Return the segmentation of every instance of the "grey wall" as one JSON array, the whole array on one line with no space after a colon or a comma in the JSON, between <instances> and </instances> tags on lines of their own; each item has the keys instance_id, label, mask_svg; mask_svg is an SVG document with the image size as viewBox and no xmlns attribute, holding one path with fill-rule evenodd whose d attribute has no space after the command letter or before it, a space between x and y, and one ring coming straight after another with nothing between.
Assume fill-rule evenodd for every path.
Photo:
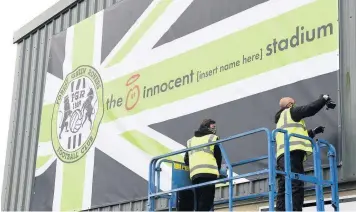
<instances>
[{"instance_id":1,"label":"grey wall","mask_svg":"<svg viewBox=\"0 0 356 212\"><path fill-rule=\"evenodd\" d=\"M341 178L344 180L356 179L356 167L355 163L356 159L356 133L355 129L356 123L356 115L355 111L356 107L356 34L356 1L352 0L339 0L340 19L340 67L341 71L339 83L340 83L341 95L340 101L341 117L341 127L343 136L342 147L342 164L343 168L341 171Z\"/></svg>"},{"instance_id":2,"label":"grey wall","mask_svg":"<svg viewBox=\"0 0 356 212\"><path fill-rule=\"evenodd\" d=\"M11 115L8 139L1 205L1 210L29 210L30 200L33 184L37 142L44 84L50 44L52 36L66 29L93 14L123 0L86 0L82 1L70 0L61 0L55 6L15 33L14 41L18 45ZM340 5L340 27L341 33L340 37L341 59L340 64L341 68L340 85L341 92L340 105L342 116L339 127L343 134L343 144L342 167L339 172L342 180L350 180L356 178L356 167L354 163L356 159L356 143L355 138L356 114L353 109L356 108L356 37L356 2L352 0L341 0ZM143 200L136 205L144 209ZM133 209L131 202L124 209ZM109 207L115 209L123 209L119 207ZM262 187L258 190L263 191Z\"/></svg>"}]
</instances>

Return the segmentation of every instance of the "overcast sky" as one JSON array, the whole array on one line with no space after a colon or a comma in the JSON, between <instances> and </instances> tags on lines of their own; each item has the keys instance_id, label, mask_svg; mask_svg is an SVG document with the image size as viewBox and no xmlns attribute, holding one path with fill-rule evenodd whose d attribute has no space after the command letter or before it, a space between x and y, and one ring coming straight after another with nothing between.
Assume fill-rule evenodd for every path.
<instances>
[{"instance_id":1,"label":"overcast sky","mask_svg":"<svg viewBox=\"0 0 356 212\"><path fill-rule=\"evenodd\" d=\"M8 133L10 114L12 96L16 51L16 45L12 43L14 30L15 31L27 23L57 2L59 0L5 0L1 2L0 25L1 29L0 36L0 57L1 65L0 88L1 93L0 102L0 150L0 187L2 191L3 173L5 162L6 148Z\"/></svg>"}]
</instances>

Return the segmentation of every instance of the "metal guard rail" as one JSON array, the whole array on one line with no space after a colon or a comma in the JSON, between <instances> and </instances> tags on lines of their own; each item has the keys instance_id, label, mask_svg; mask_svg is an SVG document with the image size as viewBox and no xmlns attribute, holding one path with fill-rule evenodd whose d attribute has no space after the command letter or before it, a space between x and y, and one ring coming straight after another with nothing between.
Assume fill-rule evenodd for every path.
<instances>
[{"instance_id":1,"label":"metal guard rail","mask_svg":"<svg viewBox=\"0 0 356 212\"><path fill-rule=\"evenodd\" d=\"M324 211L324 206L323 187L331 187L332 195L332 205L335 211L339 211L338 181L337 177L336 154L335 148L325 140L320 139L316 142L312 138L296 134L288 134L286 130L280 129L276 129L272 131L266 128L260 128L235 135L217 141L213 143L209 143L180 150L159 156L154 157L151 161L149 166L148 187L148 211L155 211L155 199L159 197L164 198L169 198L169 210L171 210L171 194L175 192L191 189L208 185L229 182L229 199L215 202L213 204L222 204L228 202L229 207L229 211L233 211L233 202L254 198L268 196L269 200L269 207L270 211L274 211L274 202L276 194L276 177L277 173L285 176L285 206L286 211L292 211L292 193L291 180L294 179L315 184L317 209L319 211ZM172 161L162 158L165 158L208 146L217 144L220 146L222 156L227 166L229 173L229 177L195 185L192 185L166 191L159 192L160 186L160 167L163 162L171 163ZM268 156L263 156L256 158L244 160L239 162L231 163L221 143L265 131L267 137L268 145ZM291 137L295 137L308 140L312 143L314 166L314 176L309 176L291 172L290 159L290 154L289 150L290 146L289 141ZM233 180L268 173L269 191L263 193L234 198L233 189ZM266 169L236 176L233 176L233 167L258 161L268 159L268 169ZM275 137L277 133L284 133L284 154L285 168L284 172L276 170L276 157L275 152L276 142ZM330 169L330 180L323 180L321 163L320 150L321 146L328 148L328 154ZM157 187L156 184L156 171L157 173Z\"/></svg>"}]
</instances>

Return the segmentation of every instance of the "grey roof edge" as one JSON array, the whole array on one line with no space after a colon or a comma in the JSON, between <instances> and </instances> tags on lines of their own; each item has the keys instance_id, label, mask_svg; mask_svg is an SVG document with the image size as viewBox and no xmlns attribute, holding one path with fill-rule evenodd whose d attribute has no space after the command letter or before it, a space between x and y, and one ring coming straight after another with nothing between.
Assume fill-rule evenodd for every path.
<instances>
[{"instance_id":1,"label":"grey roof edge","mask_svg":"<svg viewBox=\"0 0 356 212\"><path fill-rule=\"evenodd\" d=\"M43 12L32 20L16 31L14 32L13 39L13 43L17 43L32 32L35 31L46 23L54 17L55 17L68 7L70 7L78 1L79 0L57 0L59 1L45 11Z\"/></svg>"}]
</instances>

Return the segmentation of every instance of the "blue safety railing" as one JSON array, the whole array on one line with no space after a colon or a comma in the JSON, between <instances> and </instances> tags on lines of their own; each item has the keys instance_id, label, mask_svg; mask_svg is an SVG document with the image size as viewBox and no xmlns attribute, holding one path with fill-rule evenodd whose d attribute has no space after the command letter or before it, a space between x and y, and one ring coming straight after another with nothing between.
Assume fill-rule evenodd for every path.
<instances>
[{"instance_id":1,"label":"blue safety railing","mask_svg":"<svg viewBox=\"0 0 356 212\"><path fill-rule=\"evenodd\" d=\"M219 204L228 203L229 211L233 211L233 202L261 197L268 197L270 211L274 211L274 202L276 195L276 174L285 175L285 206L286 211L292 211L292 193L291 180L295 179L315 184L316 198L317 207L318 211L324 211L323 187L331 187L332 197L332 205L335 211L339 211L338 182L336 160L336 152L334 147L326 141L320 139L317 141L311 138L296 134L288 134L286 130L278 129L271 131L266 128L259 128L257 129L242 133L219 140L213 143L209 143L184 149L155 157L151 161L149 167L148 194L148 211L155 211L155 199L160 197L169 199L169 209L171 212L172 194L180 191L193 189L199 187L215 184L229 182L229 196L228 200L214 202L214 204ZM214 180L209 182L172 189L168 191L160 191L160 180L161 164L164 162L173 163L169 160L163 159L168 157L204 147L219 144L222 156L227 166L229 174L227 178ZM225 142L255 134L260 132L264 132L267 138L268 146L268 156L263 156L256 158L231 163L222 145ZM308 140L311 142L313 150L314 170L314 176L309 176L291 172L289 146L289 141L291 137L296 137ZM233 190L233 181L236 179L245 178L268 173L269 191L262 193L239 197L234 197ZM233 176L233 167L255 162L268 159L268 168L254 172ZM284 133L284 149L285 171L276 170L276 152L275 154L276 142L275 137L277 133ZM328 148L328 154L330 169L330 180L323 180L320 151L322 147Z\"/></svg>"}]
</instances>

